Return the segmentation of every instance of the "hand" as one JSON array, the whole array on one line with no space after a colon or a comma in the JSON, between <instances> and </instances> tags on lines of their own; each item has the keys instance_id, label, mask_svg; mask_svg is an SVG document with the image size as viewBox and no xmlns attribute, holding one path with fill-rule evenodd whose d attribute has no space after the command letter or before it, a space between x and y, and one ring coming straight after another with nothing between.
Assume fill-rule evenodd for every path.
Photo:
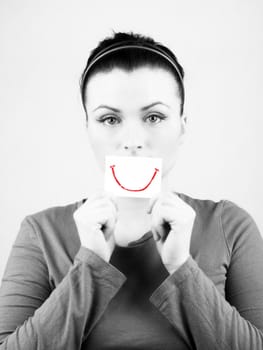
<instances>
[{"instance_id":1,"label":"hand","mask_svg":"<svg viewBox=\"0 0 263 350\"><path fill-rule=\"evenodd\" d=\"M114 230L117 219L117 206L113 198L103 193L90 196L83 205L76 210L73 215L78 231L80 238L81 244L93 251L106 261L109 262L110 258L115 246Z\"/></svg>"},{"instance_id":2,"label":"hand","mask_svg":"<svg viewBox=\"0 0 263 350\"><path fill-rule=\"evenodd\" d=\"M150 200L148 212L151 216L151 228L154 238L156 241L157 248L162 260L168 271L171 274L183 264L190 255L190 243L193 226L196 214L194 210L174 193L170 192L164 192Z\"/></svg>"}]
</instances>

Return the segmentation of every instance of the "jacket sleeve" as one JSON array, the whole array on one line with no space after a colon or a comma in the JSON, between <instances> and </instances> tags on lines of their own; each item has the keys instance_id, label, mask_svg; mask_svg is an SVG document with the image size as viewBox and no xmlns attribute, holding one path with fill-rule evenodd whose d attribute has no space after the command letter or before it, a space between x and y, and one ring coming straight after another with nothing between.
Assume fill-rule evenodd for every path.
<instances>
[{"instance_id":1,"label":"jacket sleeve","mask_svg":"<svg viewBox=\"0 0 263 350\"><path fill-rule=\"evenodd\" d=\"M228 268L225 291L226 291L226 298L221 295L215 285L199 267L191 255L186 262L176 271L165 279L150 297L150 301L156 306L184 338L191 349L245 350L249 349L258 350L263 350L263 280L262 276L263 264L263 241L255 223L248 213L229 201L225 201L221 214L222 232L225 237L230 256L230 264Z\"/></svg>"},{"instance_id":2,"label":"jacket sleeve","mask_svg":"<svg viewBox=\"0 0 263 350\"><path fill-rule=\"evenodd\" d=\"M47 265L28 216L22 222L20 230L13 246L7 263L0 290L0 349L13 350L67 349L71 350L80 349L82 343L103 312L110 301L124 282L126 278L119 270L102 259L95 253L87 248L81 246L68 272L53 291L50 286Z\"/></svg>"}]
</instances>

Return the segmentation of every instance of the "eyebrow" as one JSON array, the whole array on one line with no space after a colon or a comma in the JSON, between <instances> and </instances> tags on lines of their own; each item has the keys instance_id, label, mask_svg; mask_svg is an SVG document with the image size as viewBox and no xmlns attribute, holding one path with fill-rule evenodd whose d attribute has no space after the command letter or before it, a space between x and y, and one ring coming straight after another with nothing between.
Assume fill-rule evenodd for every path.
<instances>
[{"instance_id":1,"label":"eyebrow","mask_svg":"<svg viewBox=\"0 0 263 350\"><path fill-rule=\"evenodd\" d=\"M149 105L145 106L141 108L141 111L144 111L158 104L161 104L169 108L170 108L170 106L159 101L157 102L152 103ZM120 112L122 111L116 108L111 107L107 105L101 105L99 106L93 110L93 112L100 108L105 108L110 109L115 112L118 113L116 112Z\"/></svg>"}]
</instances>

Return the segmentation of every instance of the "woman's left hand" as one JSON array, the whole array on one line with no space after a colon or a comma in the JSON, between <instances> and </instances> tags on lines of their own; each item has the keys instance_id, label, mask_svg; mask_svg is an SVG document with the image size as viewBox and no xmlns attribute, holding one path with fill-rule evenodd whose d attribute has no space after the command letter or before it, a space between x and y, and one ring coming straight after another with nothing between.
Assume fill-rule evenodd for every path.
<instances>
[{"instance_id":1,"label":"woman's left hand","mask_svg":"<svg viewBox=\"0 0 263 350\"><path fill-rule=\"evenodd\" d=\"M150 199L148 212L151 216L151 228L154 238L156 241L157 248L163 263L170 274L171 274L181 266L187 259L190 255L190 243L193 226L196 214L192 207L185 203L179 196L172 192L162 192L160 195ZM167 230L167 223L169 228Z\"/></svg>"}]
</instances>

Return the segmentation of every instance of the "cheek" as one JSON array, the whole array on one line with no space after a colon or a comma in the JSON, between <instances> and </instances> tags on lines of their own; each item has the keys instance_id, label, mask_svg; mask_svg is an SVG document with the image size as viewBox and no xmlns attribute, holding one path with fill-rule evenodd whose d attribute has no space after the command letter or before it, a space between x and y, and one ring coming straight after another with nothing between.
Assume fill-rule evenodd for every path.
<instances>
[{"instance_id":1,"label":"cheek","mask_svg":"<svg viewBox=\"0 0 263 350\"><path fill-rule=\"evenodd\" d=\"M125 139L125 135L121 127L117 129L111 128L104 128L99 125L99 126L93 124L88 130L87 128L89 142L93 150L96 155L100 156L104 154L110 154L116 151L120 150Z\"/></svg>"},{"instance_id":2,"label":"cheek","mask_svg":"<svg viewBox=\"0 0 263 350\"><path fill-rule=\"evenodd\" d=\"M160 150L166 153L168 157L172 156L173 151L177 146L180 138L181 132L180 126L178 125L171 125L167 127L166 127L161 134L159 134L158 138L158 142Z\"/></svg>"},{"instance_id":3,"label":"cheek","mask_svg":"<svg viewBox=\"0 0 263 350\"><path fill-rule=\"evenodd\" d=\"M88 140L91 148L94 152L95 154L98 149L100 141L100 138L93 134L95 133L92 133L88 132Z\"/></svg>"},{"instance_id":4,"label":"cheek","mask_svg":"<svg viewBox=\"0 0 263 350\"><path fill-rule=\"evenodd\" d=\"M106 143L106 139L104 134L103 136L103 131L93 122L91 122L87 127L87 134L89 142L94 152L99 151L100 147L104 147L102 146Z\"/></svg>"},{"instance_id":5,"label":"cheek","mask_svg":"<svg viewBox=\"0 0 263 350\"><path fill-rule=\"evenodd\" d=\"M104 144L105 140L99 131L91 125L87 127L87 134L88 140L90 147L96 158L99 157L101 152L104 147Z\"/></svg>"},{"instance_id":6,"label":"cheek","mask_svg":"<svg viewBox=\"0 0 263 350\"><path fill-rule=\"evenodd\" d=\"M91 150L92 151L98 165L99 165L100 169L104 171L105 160L105 156L111 154L112 154L113 150L113 146L112 146L114 138L106 132L99 127L96 127L96 125L92 125L89 130L87 128L88 133L88 137Z\"/></svg>"},{"instance_id":7,"label":"cheek","mask_svg":"<svg viewBox=\"0 0 263 350\"><path fill-rule=\"evenodd\" d=\"M177 156L177 152L179 148L180 142L181 131L181 127L176 125L177 126L171 126L170 128L166 129L164 134L160 138L158 141L158 146L155 147L159 147L158 148L158 152L163 159L163 176L165 176L173 167L176 162Z\"/></svg>"}]
</instances>

